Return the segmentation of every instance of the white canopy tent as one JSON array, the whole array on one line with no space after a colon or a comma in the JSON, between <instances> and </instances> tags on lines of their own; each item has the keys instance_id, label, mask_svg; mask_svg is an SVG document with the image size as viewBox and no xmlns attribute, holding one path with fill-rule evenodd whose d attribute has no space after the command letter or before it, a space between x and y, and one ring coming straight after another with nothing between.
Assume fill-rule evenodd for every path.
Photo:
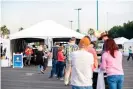
<instances>
[{"instance_id":1,"label":"white canopy tent","mask_svg":"<svg viewBox=\"0 0 133 89\"><path fill-rule=\"evenodd\" d=\"M74 36L74 37L78 38L82 38L84 35L77 32L73 30L67 28L55 22L50 20L45 20L47 21L43 21L39 23L34 25L35 26L32 26L29 28L23 30L14 34L10 35L10 39L14 39L25 38L41 38L45 39L43 38L49 38L47 37L52 38L69 38Z\"/></svg>"},{"instance_id":2,"label":"white canopy tent","mask_svg":"<svg viewBox=\"0 0 133 89\"><path fill-rule=\"evenodd\" d=\"M125 42L130 41L128 39L123 37L118 37L120 38L116 38L113 40L117 43L115 44L119 44L123 45L124 43Z\"/></svg>"},{"instance_id":3,"label":"white canopy tent","mask_svg":"<svg viewBox=\"0 0 133 89\"><path fill-rule=\"evenodd\" d=\"M131 45L133 48L133 38L128 41L124 43L124 55L127 56L129 55L128 49Z\"/></svg>"},{"instance_id":4,"label":"white canopy tent","mask_svg":"<svg viewBox=\"0 0 133 89\"><path fill-rule=\"evenodd\" d=\"M51 44L53 40L52 38L67 38L76 37L78 39L82 39L80 38L84 37L84 35L73 30L65 27L55 22L50 20L45 20L47 21L43 21L32 26L28 28L18 32L14 34L11 34L10 36L10 40L12 40L12 44L16 42L12 39L28 38L38 38L45 39L45 41L49 48L51 48L52 44ZM11 45L11 51L14 52L13 49L14 49L14 45Z\"/></svg>"}]
</instances>

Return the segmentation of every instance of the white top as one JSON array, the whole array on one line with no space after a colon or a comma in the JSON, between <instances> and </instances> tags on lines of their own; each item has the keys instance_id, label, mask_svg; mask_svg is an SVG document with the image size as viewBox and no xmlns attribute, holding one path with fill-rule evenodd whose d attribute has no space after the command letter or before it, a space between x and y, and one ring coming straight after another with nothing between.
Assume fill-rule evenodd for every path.
<instances>
[{"instance_id":1,"label":"white top","mask_svg":"<svg viewBox=\"0 0 133 89\"><path fill-rule=\"evenodd\" d=\"M94 62L94 59L92 54L84 50L77 50L79 51L72 52L70 55L71 64L72 68L72 74L71 81L71 85L80 86L92 86L92 76L93 72L92 70L92 66Z\"/></svg>"}]
</instances>

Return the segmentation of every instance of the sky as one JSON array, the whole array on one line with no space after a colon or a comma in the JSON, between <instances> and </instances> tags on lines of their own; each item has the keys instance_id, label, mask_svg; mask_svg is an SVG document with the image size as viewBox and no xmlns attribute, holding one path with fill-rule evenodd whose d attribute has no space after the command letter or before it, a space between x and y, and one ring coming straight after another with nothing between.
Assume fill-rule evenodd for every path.
<instances>
[{"instance_id":1,"label":"sky","mask_svg":"<svg viewBox=\"0 0 133 89\"><path fill-rule=\"evenodd\" d=\"M0 5L1 6L0 9L1 14L0 15L0 26L5 25L10 29L11 33L13 33L17 32L20 27L27 28L39 22L46 20L52 20L68 28L71 28L70 22L68 21L72 20L73 22L72 28L75 30L78 28L78 21L77 10L74 9L81 8L83 9L81 10L80 11L80 28L81 32L85 33L90 28L92 28L96 30L96 0L1 0ZM133 21L133 0L99 0L99 30L108 30L112 27L116 25L121 25L126 22L131 21Z\"/></svg>"}]
</instances>

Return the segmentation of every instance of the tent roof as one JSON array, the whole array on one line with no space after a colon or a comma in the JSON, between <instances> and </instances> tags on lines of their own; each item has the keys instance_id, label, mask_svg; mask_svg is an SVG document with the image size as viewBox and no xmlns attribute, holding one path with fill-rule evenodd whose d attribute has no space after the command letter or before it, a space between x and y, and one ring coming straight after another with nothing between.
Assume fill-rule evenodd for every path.
<instances>
[{"instance_id":1,"label":"tent roof","mask_svg":"<svg viewBox=\"0 0 133 89\"><path fill-rule=\"evenodd\" d=\"M124 43L133 43L133 38L129 40Z\"/></svg>"},{"instance_id":2,"label":"tent roof","mask_svg":"<svg viewBox=\"0 0 133 89\"><path fill-rule=\"evenodd\" d=\"M73 30L67 28L55 22L50 20L45 20L47 21L43 21L30 27L30 28L25 29L14 34L10 35L10 39L14 39L25 38L48 38L46 37L53 38L69 38L74 36L74 37L78 38L82 38L84 35Z\"/></svg>"},{"instance_id":3,"label":"tent roof","mask_svg":"<svg viewBox=\"0 0 133 89\"><path fill-rule=\"evenodd\" d=\"M128 39L123 37L118 37L120 38L116 38L113 40L117 43L115 44L123 44L128 41L130 41Z\"/></svg>"}]
</instances>

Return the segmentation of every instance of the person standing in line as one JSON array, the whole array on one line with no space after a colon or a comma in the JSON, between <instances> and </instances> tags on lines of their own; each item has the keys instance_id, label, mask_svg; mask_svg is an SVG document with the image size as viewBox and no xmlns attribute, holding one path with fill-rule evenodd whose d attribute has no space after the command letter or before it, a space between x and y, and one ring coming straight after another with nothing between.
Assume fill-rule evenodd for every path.
<instances>
[{"instance_id":1,"label":"person standing in line","mask_svg":"<svg viewBox=\"0 0 133 89\"><path fill-rule=\"evenodd\" d=\"M29 67L30 66L31 56L33 53L33 51L28 45L26 49L25 48L25 52L27 59L27 61L26 59L24 64L27 65L26 63L28 62Z\"/></svg>"},{"instance_id":2,"label":"person standing in line","mask_svg":"<svg viewBox=\"0 0 133 89\"><path fill-rule=\"evenodd\" d=\"M71 53L70 55L71 65L69 69L71 69L72 73L71 80L72 89L93 89L92 84L93 84L92 79L93 72L92 68L93 70L94 59L93 54L88 52L86 49L88 49L88 47L90 44L90 40L86 37L85 37L81 39L79 43L79 50Z\"/></svg>"},{"instance_id":3,"label":"person standing in line","mask_svg":"<svg viewBox=\"0 0 133 89\"><path fill-rule=\"evenodd\" d=\"M48 66L48 60L50 56L50 51L49 53L48 46L46 45L44 45L44 58L43 56L44 61L44 65L43 68L45 72Z\"/></svg>"},{"instance_id":4,"label":"person standing in line","mask_svg":"<svg viewBox=\"0 0 133 89\"><path fill-rule=\"evenodd\" d=\"M71 52L76 51L79 49L78 45L74 43L76 43L76 39L77 38L73 37L69 40L69 42L66 46L65 44L65 48L64 53L66 57L66 62L65 60L66 65L65 69L64 82L65 86L69 85L71 75L71 71L69 69L69 65L71 64L70 61L70 57L69 57Z\"/></svg>"},{"instance_id":5,"label":"person standing in line","mask_svg":"<svg viewBox=\"0 0 133 89\"><path fill-rule=\"evenodd\" d=\"M84 36L87 38L89 38L87 39L91 42L90 44L86 50L91 53L93 54L94 60L93 70L97 68L98 66L98 59L96 51L94 48L94 46L93 41L92 43L90 37L88 36Z\"/></svg>"},{"instance_id":6,"label":"person standing in line","mask_svg":"<svg viewBox=\"0 0 133 89\"><path fill-rule=\"evenodd\" d=\"M106 49L102 56L102 62L100 68L105 71L106 71L107 75L107 80L109 88L110 89L122 89L124 81L124 73L122 65L122 61L123 57L122 54L118 49L118 47L113 39L108 39L105 44Z\"/></svg>"},{"instance_id":7,"label":"person standing in line","mask_svg":"<svg viewBox=\"0 0 133 89\"><path fill-rule=\"evenodd\" d=\"M3 43L1 43L0 46L0 56L2 59L3 53Z\"/></svg>"},{"instance_id":8,"label":"person standing in line","mask_svg":"<svg viewBox=\"0 0 133 89\"><path fill-rule=\"evenodd\" d=\"M101 33L101 35L100 40L101 38L104 42L101 54L101 57L104 52L105 52L106 48L105 46L106 40L110 39L109 35L106 33L105 32ZM102 61L102 56L100 61L101 63Z\"/></svg>"},{"instance_id":9,"label":"person standing in line","mask_svg":"<svg viewBox=\"0 0 133 89\"><path fill-rule=\"evenodd\" d=\"M63 70L65 65L64 61L65 63L65 58L66 58L63 53L63 47L61 47L63 46L59 47L57 57L58 57L57 68L57 79L63 80Z\"/></svg>"},{"instance_id":10,"label":"person standing in line","mask_svg":"<svg viewBox=\"0 0 133 89\"><path fill-rule=\"evenodd\" d=\"M42 68L43 65L44 67L44 63L43 56L44 56L43 47L41 44L38 48L38 50L36 54L36 64L39 65L39 71L41 71L41 73L45 73L44 72Z\"/></svg>"},{"instance_id":11,"label":"person standing in line","mask_svg":"<svg viewBox=\"0 0 133 89\"><path fill-rule=\"evenodd\" d=\"M129 55L127 59L128 62L131 56L133 61L133 47L131 45L128 50L129 50Z\"/></svg>"},{"instance_id":12,"label":"person standing in line","mask_svg":"<svg viewBox=\"0 0 133 89\"><path fill-rule=\"evenodd\" d=\"M36 65L36 57L37 49L35 45L32 45L33 53L32 55L34 60L34 64Z\"/></svg>"},{"instance_id":13,"label":"person standing in line","mask_svg":"<svg viewBox=\"0 0 133 89\"><path fill-rule=\"evenodd\" d=\"M49 78L53 78L53 75L56 75L57 77L57 62L58 58L57 57L58 49L60 45L61 44L57 43L56 44L54 47L53 46L51 52L52 50L52 56L53 54L52 59L52 67L51 71L50 76Z\"/></svg>"},{"instance_id":14,"label":"person standing in line","mask_svg":"<svg viewBox=\"0 0 133 89\"><path fill-rule=\"evenodd\" d=\"M102 33L100 39L102 39L104 41L103 48L103 52L106 50L105 47L106 49L105 44L107 39L109 39L109 35L106 33Z\"/></svg>"}]
</instances>

